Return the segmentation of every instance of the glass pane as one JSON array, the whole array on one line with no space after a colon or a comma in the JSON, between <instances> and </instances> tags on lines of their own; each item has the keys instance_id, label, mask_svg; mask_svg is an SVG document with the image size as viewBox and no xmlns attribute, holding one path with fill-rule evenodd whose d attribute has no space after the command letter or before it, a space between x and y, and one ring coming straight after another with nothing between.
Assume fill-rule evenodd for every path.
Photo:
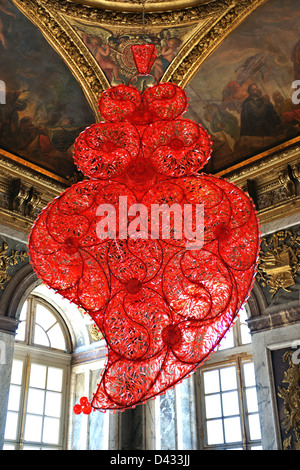
<instances>
[{"instance_id":1,"label":"glass pane","mask_svg":"<svg viewBox=\"0 0 300 470\"><path fill-rule=\"evenodd\" d=\"M46 417L44 420L43 438L43 442L45 443L52 444L58 444L59 440L59 419Z\"/></svg>"},{"instance_id":2,"label":"glass pane","mask_svg":"<svg viewBox=\"0 0 300 470\"><path fill-rule=\"evenodd\" d=\"M46 366L38 364L33 363L31 366L29 387L30 386L31 387L41 388L45 388L46 376Z\"/></svg>"},{"instance_id":3,"label":"glass pane","mask_svg":"<svg viewBox=\"0 0 300 470\"><path fill-rule=\"evenodd\" d=\"M207 435L208 445L220 444L224 442L222 420L220 419L218 420L207 421Z\"/></svg>"},{"instance_id":4,"label":"glass pane","mask_svg":"<svg viewBox=\"0 0 300 470\"><path fill-rule=\"evenodd\" d=\"M39 303L37 303L36 308L36 323L37 323L46 331L57 321L55 317L51 311Z\"/></svg>"},{"instance_id":5,"label":"glass pane","mask_svg":"<svg viewBox=\"0 0 300 470\"><path fill-rule=\"evenodd\" d=\"M219 376L218 370L214 370L212 371L204 372L203 376L204 378L204 386L205 394L214 393L220 391Z\"/></svg>"},{"instance_id":6,"label":"glass pane","mask_svg":"<svg viewBox=\"0 0 300 470\"><path fill-rule=\"evenodd\" d=\"M62 331L60 326L57 322L48 332L48 336L50 340L50 344L52 348L56 348L58 349L65 350L66 348L65 339Z\"/></svg>"},{"instance_id":7,"label":"glass pane","mask_svg":"<svg viewBox=\"0 0 300 470\"><path fill-rule=\"evenodd\" d=\"M251 337L250 330L247 323L248 316L247 315L246 309L244 306L240 311L239 313L240 325L241 338L242 344L247 344L251 343Z\"/></svg>"},{"instance_id":8,"label":"glass pane","mask_svg":"<svg viewBox=\"0 0 300 470\"><path fill-rule=\"evenodd\" d=\"M39 414L43 414L44 410L44 404L45 392L42 390L40 390L29 388L28 397L27 408L27 412L30 413Z\"/></svg>"},{"instance_id":9,"label":"glass pane","mask_svg":"<svg viewBox=\"0 0 300 470\"><path fill-rule=\"evenodd\" d=\"M23 363L22 361L18 360L13 360L12 370L11 377L11 383L20 385L22 382Z\"/></svg>"},{"instance_id":10,"label":"glass pane","mask_svg":"<svg viewBox=\"0 0 300 470\"><path fill-rule=\"evenodd\" d=\"M26 323L25 321L21 321L23 322L19 323L15 337L16 340L19 341L25 341Z\"/></svg>"},{"instance_id":11,"label":"glass pane","mask_svg":"<svg viewBox=\"0 0 300 470\"><path fill-rule=\"evenodd\" d=\"M258 407L257 398L256 388L248 388L250 389L246 389L247 407L247 409L249 413L258 411Z\"/></svg>"},{"instance_id":12,"label":"glass pane","mask_svg":"<svg viewBox=\"0 0 300 470\"><path fill-rule=\"evenodd\" d=\"M241 441L242 438L241 435L240 417L236 417L234 418L228 418L224 419L225 439L226 443L229 443Z\"/></svg>"},{"instance_id":13,"label":"glass pane","mask_svg":"<svg viewBox=\"0 0 300 470\"><path fill-rule=\"evenodd\" d=\"M6 422L5 435L5 439L8 439L15 440L17 435L18 415L18 413L9 411L7 413Z\"/></svg>"},{"instance_id":14,"label":"glass pane","mask_svg":"<svg viewBox=\"0 0 300 470\"><path fill-rule=\"evenodd\" d=\"M40 446L34 445L36 446L30 445L23 445L22 449L25 450L42 450Z\"/></svg>"},{"instance_id":15,"label":"glass pane","mask_svg":"<svg viewBox=\"0 0 300 470\"><path fill-rule=\"evenodd\" d=\"M212 418L221 417L222 416L221 405L220 394L215 394L217 395L210 395L205 397L206 417L208 419Z\"/></svg>"},{"instance_id":16,"label":"glass pane","mask_svg":"<svg viewBox=\"0 0 300 470\"><path fill-rule=\"evenodd\" d=\"M36 324L35 326L34 333L34 344L38 344L40 345L49 347L50 346L50 342L46 333L40 325Z\"/></svg>"},{"instance_id":17,"label":"glass pane","mask_svg":"<svg viewBox=\"0 0 300 470\"><path fill-rule=\"evenodd\" d=\"M34 441L39 442L41 441L42 423L43 418L40 416L33 415L27 414L26 418L25 425L24 439L27 441Z\"/></svg>"},{"instance_id":18,"label":"glass pane","mask_svg":"<svg viewBox=\"0 0 300 470\"><path fill-rule=\"evenodd\" d=\"M248 419L249 421L250 435L250 439L252 440L256 440L261 439L261 432L260 428L259 415L257 414L252 414L254 415L249 415Z\"/></svg>"},{"instance_id":19,"label":"glass pane","mask_svg":"<svg viewBox=\"0 0 300 470\"><path fill-rule=\"evenodd\" d=\"M45 415L55 417L60 417L61 409L61 394L56 392L47 392L46 394Z\"/></svg>"},{"instance_id":20,"label":"glass pane","mask_svg":"<svg viewBox=\"0 0 300 470\"><path fill-rule=\"evenodd\" d=\"M225 417L226 416L238 415L239 413L239 403L237 390L232 392L227 392L222 394L223 413Z\"/></svg>"},{"instance_id":21,"label":"glass pane","mask_svg":"<svg viewBox=\"0 0 300 470\"><path fill-rule=\"evenodd\" d=\"M8 444L4 444L3 449L4 450L16 450L14 445Z\"/></svg>"},{"instance_id":22,"label":"glass pane","mask_svg":"<svg viewBox=\"0 0 300 470\"><path fill-rule=\"evenodd\" d=\"M240 327L241 336L241 340L243 345L252 343L251 342L251 334L249 329L248 324L241 324Z\"/></svg>"},{"instance_id":23,"label":"glass pane","mask_svg":"<svg viewBox=\"0 0 300 470\"><path fill-rule=\"evenodd\" d=\"M247 311L246 313L246 309L247 308L243 307L239 310L238 318L239 317L241 323L246 323L248 318Z\"/></svg>"},{"instance_id":24,"label":"glass pane","mask_svg":"<svg viewBox=\"0 0 300 470\"><path fill-rule=\"evenodd\" d=\"M27 300L23 305L20 313L19 320L20 321L24 321L26 320L27 312Z\"/></svg>"},{"instance_id":25,"label":"glass pane","mask_svg":"<svg viewBox=\"0 0 300 470\"><path fill-rule=\"evenodd\" d=\"M49 390L58 391L62 391L63 370L59 368L51 367L49 367L48 370L47 385L47 389Z\"/></svg>"},{"instance_id":26,"label":"glass pane","mask_svg":"<svg viewBox=\"0 0 300 470\"><path fill-rule=\"evenodd\" d=\"M254 386L256 385L255 376L254 365L251 361L251 363L245 363L244 366L244 373L245 383L246 387Z\"/></svg>"},{"instance_id":27,"label":"glass pane","mask_svg":"<svg viewBox=\"0 0 300 470\"><path fill-rule=\"evenodd\" d=\"M17 385L11 385L10 387L9 394L8 409L14 411L18 411L19 409L20 403L20 399L21 387Z\"/></svg>"},{"instance_id":28,"label":"glass pane","mask_svg":"<svg viewBox=\"0 0 300 470\"><path fill-rule=\"evenodd\" d=\"M228 367L220 369L221 379L221 385L222 391L237 389L237 383L236 370L235 366L231 366L233 367Z\"/></svg>"},{"instance_id":29,"label":"glass pane","mask_svg":"<svg viewBox=\"0 0 300 470\"><path fill-rule=\"evenodd\" d=\"M220 343L218 350L222 350L234 347L234 338L233 331L232 329L226 333L225 337L223 337Z\"/></svg>"}]
</instances>

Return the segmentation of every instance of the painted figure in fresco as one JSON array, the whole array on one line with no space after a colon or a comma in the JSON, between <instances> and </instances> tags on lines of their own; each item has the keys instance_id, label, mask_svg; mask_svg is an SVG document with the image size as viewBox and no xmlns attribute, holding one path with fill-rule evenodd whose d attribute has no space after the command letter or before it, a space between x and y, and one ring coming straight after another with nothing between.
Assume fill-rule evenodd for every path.
<instances>
[{"instance_id":1,"label":"painted figure in fresco","mask_svg":"<svg viewBox=\"0 0 300 470\"><path fill-rule=\"evenodd\" d=\"M300 39L295 45L293 48L292 52L291 59L294 65L294 80L300 80Z\"/></svg>"},{"instance_id":2,"label":"painted figure in fresco","mask_svg":"<svg viewBox=\"0 0 300 470\"><path fill-rule=\"evenodd\" d=\"M1 12L9 16L12 16L15 20L16 16L16 15L10 11L5 0L0 0L0 12ZM0 41L4 49L5 48L6 49L7 48L7 44L5 35L4 30L4 23L2 19L0 17Z\"/></svg>"},{"instance_id":3,"label":"painted figure in fresco","mask_svg":"<svg viewBox=\"0 0 300 470\"><path fill-rule=\"evenodd\" d=\"M181 39L174 37L170 37L166 39L167 46L162 47L161 54L154 62L154 69L155 77L159 80L163 75L166 70L172 61L176 56L178 54L178 50L181 44Z\"/></svg>"},{"instance_id":4,"label":"painted figure in fresco","mask_svg":"<svg viewBox=\"0 0 300 470\"><path fill-rule=\"evenodd\" d=\"M115 79L119 79L119 73L118 66L110 56L111 51L110 50L110 46L107 44L103 44L102 37L95 36L89 37L86 33L82 35L85 43L95 58L110 82L113 78Z\"/></svg>"},{"instance_id":5,"label":"painted figure in fresco","mask_svg":"<svg viewBox=\"0 0 300 470\"><path fill-rule=\"evenodd\" d=\"M210 128L213 133L221 133L221 135L231 148L233 148L235 142L239 137L239 124L238 119L234 115L227 111L225 107L213 103L206 106L204 117L206 121L210 123Z\"/></svg>"},{"instance_id":6,"label":"painted figure in fresco","mask_svg":"<svg viewBox=\"0 0 300 470\"><path fill-rule=\"evenodd\" d=\"M262 137L269 136L274 136L278 135L278 129L281 123L281 119L275 109L268 96L263 96L261 91L254 82L248 86L249 97L243 102L241 114L241 123L240 136L258 136Z\"/></svg>"}]
</instances>

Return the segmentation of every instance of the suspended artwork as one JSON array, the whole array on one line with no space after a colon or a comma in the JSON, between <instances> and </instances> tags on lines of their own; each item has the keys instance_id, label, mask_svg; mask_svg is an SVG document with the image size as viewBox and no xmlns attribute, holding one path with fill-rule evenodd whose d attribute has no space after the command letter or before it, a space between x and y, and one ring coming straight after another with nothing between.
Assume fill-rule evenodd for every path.
<instances>
[{"instance_id":1,"label":"suspended artwork","mask_svg":"<svg viewBox=\"0 0 300 470\"><path fill-rule=\"evenodd\" d=\"M192 373L213 351L231 326L250 293L256 270L259 248L259 226L253 202L242 190L227 181L199 172L211 156L211 140L205 129L200 125L183 117L188 105L186 93L179 86L169 83L158 83L141 92L131 85L117 85L106 90L99 99L99 109L103 120L85 129L75 141L74 158L77 166L87 178L66 190L42 211L31 230L29 248L32 265L42 281L88 313L101 331L107 343L108 358L96 392L90 400L83 396L74 408L74 413L90 413L91 409L108 410L122 410L133 407L167 391ZM155 57L155 46L135 46L132 52L140 74L147 74Z\"/></svg>"}]
</instances>

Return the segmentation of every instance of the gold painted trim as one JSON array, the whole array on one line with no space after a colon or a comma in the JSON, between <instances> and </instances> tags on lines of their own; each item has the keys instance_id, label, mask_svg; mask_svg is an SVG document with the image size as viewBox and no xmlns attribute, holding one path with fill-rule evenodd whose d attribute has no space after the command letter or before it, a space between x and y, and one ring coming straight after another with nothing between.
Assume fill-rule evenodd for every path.
<instances>
[{"instance_id":1,"label":"gold painted trim","mask_svg":"<svg viewBox=\"0 0 300 470\"><path fill-rule=\"evenodd\" d=\"M128 0L130 1L122 0L124 1L114 0L74 0L74 2L85 6L91 6L95 8L118 11L129 12L142 12L143 9L142 0L138 1ZM145 11L148 12L160 11L164 11L187 8L197 6L200 4L209 3L207 0L161 0L157 1L147 0L145 3Z\"/></svg>"},{"instance_id":2,"label":"gold painted trim","mask_svg":"<svg viewBox=\"0 0 300 470\"><path fill-rule=\"evenodd\" d=\"M214 173L214 176L218 177L222 177L236 171L241 169L253 163L259 162L266 157L273 156L271 155L277 154L283 150L291 149L291 152L295 145L300 143L300 135L298 137L265 151L247 159L220 172ZM299 147L295 147L296 152L299 151Z\"/></svg>"},{"instance_id":3,"label":"gold painted trim","mask_svg":"<svg viewBox=\"0 0 300 470\"><path fill-rule=\"evenodd\" d=\"M27 1L32 2L42 2L47 5L48 9L54 11L58 14L85 21L100 26L110 26L114 27L119 26L131 28L139 26L142 30L143 22L143 17L140 11L134 12L116 11L118 10L111 11L106 9L92 8L66 0L61 0L58 2L54 0L15 0L21 2ZM180 10L172 9L168 11L158 12L148 12L145 16L145 29L152 30L153 26L170 27L187 25L196 22L202 21L207 18L214 16L215 17L222 16L224 12L235 3L235 0L214 0L214 1L203 3L194 7L186 8ZM249 0L242 0L245 1L249 2Z\"/></svg>"},{"instance_id":4,"label":"gold painted trim","mask_svg":"<svg viewBox=\"0 0 300 470\"><path fill-rule=\"evenodd\" d=\"M55 180L63 184L68 185L71 183L67 180L41 167L23 159L17 156L2 149L0 149L0 156L3 156L36 172L43 175Z\"/></svg>"}]
</instances>

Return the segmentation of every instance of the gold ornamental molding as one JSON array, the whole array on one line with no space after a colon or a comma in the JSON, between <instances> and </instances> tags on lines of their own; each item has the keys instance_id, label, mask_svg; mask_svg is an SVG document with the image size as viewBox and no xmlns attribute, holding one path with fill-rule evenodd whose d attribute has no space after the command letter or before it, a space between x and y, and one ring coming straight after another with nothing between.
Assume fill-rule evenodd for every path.
<instances>
[{"instance_id":1,"label":"gold ornamental molding","mask_svg":"<svg viewBox=\"0 0 300 470\"><path fill-rule=\"evenodd\" d=\"M284 230L274 234L270 237L264 237L261 241L261 250L259 258L260 260L256 280L264 287L268 287L273 298L279 290L282 289L287 292L291 292L290 288L296 284L296 278L300 270L300 234L288 230Z\"/></svg>"},{"instance_id":2,"label":"gold ornamental molding","mask_svg":"<svg viewBox=\"0 0 300 470\"><path fill-rule=\"evenodd\" d=\"M87 6L109 10L113 10L127 12L143 12L143 4L142 0L74 0L76 4L77 3ZM145 12L164 11L180 9L196 6L202 4L209 3L209 0L148 0L144 2Z\"/></svg>"},{"instance_id":3,"label":"gold ornamental molding","mask_svg":"<svg viewBox=\"0 0 300 470\"><path fill-rule=\"evenodd\" d=\"M283 383L287 386L278 386L278 396L283 399L284 404L283 409L285 417L281 424L284 429L286 437L283 442L283 450L300 450L300 409L299 405L300 395L299 383L300 377L300 367L296 352L288 351L283 355L283 361L288 363L288 368L284 373ZM296 361L294 358L296 354Z\"/></svg>"},{"instance_id":4,"label":"gold ornamental molding","mask_svg":"<svg viewBox=\"0 0 300 470\"><path fill-rule=\"evenodd\" d=\"M37 216L44 207L70 185L70 182L36 166L23 160L16 156L4 150L0 149L0 215L1 223L9 227L24 233L28 233Z\"/></svg>"},{"instance_id":5,"label":"gold ornamental molding","mask_svg":"<svg viewBox=\"0 0 300 470\"><path fill-rule=\"evenodd\" d=\"M15 250L10 250L7 242L5 240L0 247L0 289L3 291L6 285L11 278L10 268L12 268L20 262L27 261L28 255L26 251L19 252Z\"/></svg>"},{"instance_id":6,"label":"gold ornamental molding","mask_svg":"<svg viewBox=\"0 0 300 470\"><path fill-rule=\"evenodd\" d=\"M54 49L63 59L81 86L97 120L99 116L97 104L99 96L109 85L107 78L94 57L71 23L72 20L82 21L89 25L117 28L128 30L135 28L143 29L143 16L141 10L142 2L120 2L100 0L90 0L89 5L85 2L73 2L65 0L13 0L14 3L30 21L38 27L46 39ZM160 2L145 2L145 8L146 12L144 22L146 32L156 27L174 27L186 25L195 25L194 31L190 38L184 43L178 54L166 71L161 81L170 81L179 85L185 87L197 72L204 61L245 18L267 0L214 0L209 2L189 0L178 0L174 2L161 0ZM119 10L123 4L126 4L126 11ZM162 7L164 11L156 11Z\"/></svg>"},{"instance_id":7,"label":"gold ornamental molding","mask_svg":"<svg viewBox=\"0 0 300 470\"><path fill-rule=\"evenodd\" d=\"M261 224L268 224L287 216L293 216L300 221L300 137L291 142L291 148L283 149L278 148L276 152L267 156L263 155L260 161L255 160L246 166L224 174L216 174L215 176L221 176L249 193L255 203ZM10 153L0 149L0 213L1 223L18 230L28 233L40 210L72 184L76 182L76 178L67 180L22 159Z\"/></svg>"},{"instance_id":8,"label":"gold ornamental molding","mask_svg":"<svg viewBox=\"0 0 300 470\"><path fill-rule=\"evenodd\" d=\"M300 213L300 136L289 142L278 146L269 151L267 151L248 160L244 166L238 165L227 170L214 174L217 176L224 178L240 187L250 194L256 206L261 224L267 224L275 221L287 216L292 216Z\"/></svg>"}]
</instances>

